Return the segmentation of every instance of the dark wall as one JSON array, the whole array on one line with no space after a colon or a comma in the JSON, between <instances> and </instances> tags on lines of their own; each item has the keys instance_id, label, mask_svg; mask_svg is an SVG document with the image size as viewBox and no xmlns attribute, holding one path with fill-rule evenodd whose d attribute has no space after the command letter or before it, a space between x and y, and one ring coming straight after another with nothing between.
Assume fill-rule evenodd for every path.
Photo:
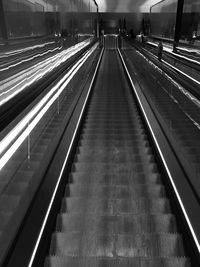
<instances>
[{"instance_id":1,"label":"dark wall","mask_svg":"<svg viewBox=\"0 0 200 267\"><path fill-rule=\"evenodd\" d=\"M151 24L150 31L151 35L154 35L168 38L173 39L175 30L176 16L177 4L177 0L165 0L164 2L157 5L152 8L152 12L150 15L150 26ZM191 41L193 38L195 36L200 39L200 0L185 0L184 3L182 20L181 33L181 39L188 41Z\"/></svg>"},{"instance_id":2,"label":"dark wall","mask_svg":"<svg viewBox=\"0 0 200 267\"><path fill-rule=\"evenodd\" d=\"M7 34L9 39L15 38L28 37L46 36L53 35L57 35L62 32L63 33L75 34L79 33L85 33L92 34L94 31L94 25L93 16L91 12L97 9L94 4L91 0L45 0L34 0L30 1L26 0L2 0L5 17L6 26Z\"/></svg>"},{"instance_id":3,"label":"dark wall","mask_svg":"<svg viewBox=\"0 0 200 267\"><path fill-rule=\"evenodd\" d=\"M144 15L145 14L139 13L100 13L100 28L104 30L105 34L114 33L116 34L119 33L119 29L124 29L128 32L127 33L132 29L135 33L139 33L141 31L142 27L142 22Z\"/></svg>"},{"instance_id":4,"label":"dark wall","mask_svg":"<svg viewBox=\"0 0 200 267\"><path fill-rule=\"evenodd\" d=\"M175 26L176 18L176 14L174 13L152 13L150 16L150 34L153 35L169 38L173 38L174 36Z\"/></svg>"}]
</instances>

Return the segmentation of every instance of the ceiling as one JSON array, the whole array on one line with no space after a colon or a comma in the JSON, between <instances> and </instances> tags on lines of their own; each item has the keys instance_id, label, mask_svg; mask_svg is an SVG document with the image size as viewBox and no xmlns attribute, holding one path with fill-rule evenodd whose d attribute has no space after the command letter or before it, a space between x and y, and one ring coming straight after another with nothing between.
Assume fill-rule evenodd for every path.
<instances>
[{"instance_id":1,"label":"ceiling","mask_svg":"<svg viewBox=\"0 0 200 267\"><path fill-rule=\"evenodd\" d=\"M149 12L150 6L159 1L160 0L96 0L99 6L100 12Z\"/></svg>"}]
</instances>

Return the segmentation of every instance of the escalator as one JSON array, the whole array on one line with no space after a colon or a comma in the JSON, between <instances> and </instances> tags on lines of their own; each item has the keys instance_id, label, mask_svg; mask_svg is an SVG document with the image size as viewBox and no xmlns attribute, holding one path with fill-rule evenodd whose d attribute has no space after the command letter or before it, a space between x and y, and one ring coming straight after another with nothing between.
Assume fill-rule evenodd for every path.
<instances>
[{"instance_id":1,"label":"escalator","mask_svg":"<svg viewBox=\"0 0 200 267\"><path fill-rule=\"evenodd\" d=\"M70 174L65 178L67 183L58 215L55 228L52 234L49 254L45 260L45 267L76 266L86 267L93 266L104 266L169 267L191 267L190 261L186 256L182 236L179 232L176 218L172 211L168 193L163 183L163 173L160 169L155 153L137 103L133 96L121 62L116 49L104 50L103 57L90 100L87 108L78 143L72 164Z\"/></svg>"}]
</instances>

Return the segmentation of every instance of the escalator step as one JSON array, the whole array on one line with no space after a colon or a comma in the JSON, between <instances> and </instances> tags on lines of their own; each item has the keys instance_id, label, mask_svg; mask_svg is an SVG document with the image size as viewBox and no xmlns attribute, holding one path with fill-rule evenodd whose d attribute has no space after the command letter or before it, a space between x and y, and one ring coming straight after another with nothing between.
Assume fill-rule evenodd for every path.
<instances>
[{"instance_id":1,"label":"escalator step","mask_svg":"<svg viewBox=\"0 0 200 267\"><path fill-rule=\"evenodd\" d=\"M34 171L28 170L26 171L27 170L22 171L24 170L21 170L16 173L14 178L15 182L29 183L31 180L34 174Z\"/></svg>"},{"instance_id":2,"label":"escalator step","mask_svg":"<svg viewBox=\"0 0 200 267\"><path fill-rule=\"evenodd\" d=\"M140 233L176 233L177 229L176 225L175 218L172 214L146 215L139 215L115 216L107 215L103 216L91 214L88 214L83 217L82 214L72 214L64 213L59 215L57 219L56 230L58 232L85 232L87 228L88 233L99 233L108 232L111 234L120 234L129 233L134 235Z\"/></svg>"},{"instance_id":3,"label":"escalator step","mask_svg":"<svg viewBox=\"0 0 200 267\"><path fill-rule=\"evenodd\" d=\"M123 163L121 162L128 163L136 162L140 163L142 161L146 161L147 163L151 163L155 162L153 155L146 155L140 156L139 153L122 153L117 149L109 151L111 152L105 153L106 152L102 149L94 153L90 153L90 151L89 151L82 153L78 153L75 157L74 162L96 162L100 161L103 163L110 162L111 164L114 163Z\"/></svg>"},{"instance_id":4,"label":"escalator step","mask_svg":"<svg viewBox=\"0 0 200 267\"><path fill-rule=\"evenodd\" d=\"M1 171L1 182L2 186L6 183L8 183L10 179L10 177L12 177L14 173L13 174L13 170L5 168L4 170L4 167Z\"/></svg>"},{"instance_id":5,"label":"escalator step","mask_svg":"<svg viewBox=\"0 0 200 267\"><path fill-rule=\"evenodd\" d=\"M181 235L175 234L161 234L158 233L154 234L139 234L134 236L130 235L118 235L116 247L116 251L118 256L125 257L169 257L185 256L184 252L183 243Z\"/></svg>"},{"instance_id":6,"label":"escalator step","mask_svg":"<svg viewBox=\"0 0 200 267\"><path fill-rule=\"evenodd\" d=\"M13 183L9 186L7 190L5 190L6 194L9 195L20 195L24 194L24 193L27 189L29 184L24 182L16 182L14 183Z\"/></svg>"},{"instance_id":7,"label":"escalator step","mask_svg":"<svg viewBox=\"0 0 200 267\"><path fill-rule=\"evenodd\" d=\"M101 150L101 153L111 153L111 151L115 151L118 153L124 153L131 154L141 153L141 151L143 155L150 154L152 155L152 150L149 146L145 147L138 147L134 146L134 148L130 146L125 147L125 146L116 147L115 145L111 146L111 145L108 147L104 146L97 146L95 149L94 146L84 145L86 146L79 146L76 151L78 152L76 153L90 153L90 154L98 152L96 151L100 152Z\"/></svg>"},{"instance_id":8,"label":"escalator step","mask_svg":"<svg viewBox=\"0 0 200 267\"><path fill-rule=\"evenodd\" d=\"M139 121L132 121L120 120L122 121L117 120L113 121L114 120L105 120L107 119L101 120L89 120L89 119L84 122L84 126L93 127L95 128L96 126L100 127L98 126L107 127L105 128L110 127L117 128L119 125L119 128L127 127L129 124L129 128L131 126L138 125L138 127L143 127L142 122L138 120Z\"/></svg>"},{"instance_id":9,"label":"escalator step","mask_svg":"<svg viewBox=\"0 0 200 267\"><path fill-rule=\"evenodd\" d=\"M159 173L149 173L147 177L143 174L136 174L132 172L128 172L124 175L119 174L117 173L113 175L105 174L102 173L97 175L93 175L86 172L82 172L76 173L78 172L72 172L69 176L69 182L74 183L78 183L91 184L96 183L94 184L111 185L127 185L144 184L148 183L152 184L157 183L161 183L161 178Z\"/></svg>"},{"instance_id":10,"label":"escalator step","mask_svg":"<svg viewBox=\"0 0 200 267\"><path fill-rule=\"evenodd\" d=\"M72 197L68 198L64 198L62 203L61 212L89 213L104 214L111 215L124 214L122 215L131 214L150 214L169 213L171 212L169 202L169 200L165 198L156 198L152 199L142 198L136 200L124 199L118 199L114 200L105 198L99 198L91 197L87 198L81 197Z\"/></svg>"},{"instance_id":11,"label":"escalator step","mask_svg":"<svg viewBox=\"0 0 200 267\"><path fill-rule=\"evenodd\" d=\"M109 186L101 186L98 184L94 185L88 184L70 184L70 185L66 187L65 194L66 197L72 197L76 196L89 197L89 196L94 197L100 197L102 196L107 198L116 199L127 198L131 199L135 199L145 197L165 197L165 193L164 186L160 185L135 185L134 187L126 186L113 186L115 185Z\"/></svg>"},{"instance_id":12,"label":"escalator step","mask_svg":"<svg viewBox=\"0 0 200 267\"><path fill-rule=\"evenodd\" d=\"M114 146L131 146L133 147L139 145L137 146L142 146L144 147L149 146L149 142L144 140L139 140L135 139L131 140L127 139L117 139L119 140L114 139L110 140L106 138L104 139L96 139L94 140L90 139L79 140L79 145L81 145L86 146L84 145L95 146L98 150L98 146L105 146L109 148L111 145L111 147Z\"/></svg>"},{"instance_id":13,"label":"escalator step","mask_svg":"<svg viewBox=\"0 0 200 267\"><path fill-rule=\"evenodd\" d=\"M104 235L90 234L86 235L77 233L54 233L52 236L51 249L50 247L51 255L68 256L80 256L115 257L115 256L122 257L171 257L184 256L184 250L182 244L182 239L180 235L176 234L168 234L164 233L160 234L148 234L146 233L142 234L130 235L126 234L110 235Z\"/></svg>"},{"instance_id":14,"label":"escalator step","mask_svg":"<svg viewBox=\"0 0 200 267\"><path fill-rule=\"evenodd\" d=\"M2 213L11 213L15 210L18 205L20 201L20 196L18 195L19 196L7 195L2 195L0 198L0 209Z\"/></svg>"},{"instance_id":15,"label":"escalator step","mask_svg":"<svg viewBox=\"0 0 200 267\"><path fill-rule=\"evenodd\" d=\"M117 213L125 214L127 213L134 214L153 213L151 214L164 213L170 213L170 209L169 200L165 198L155 198L149 199L145 198L141 198L137 200L120 199L122 200L116 200L116 207Z\"/></svg>"},{"instance_id":16,"label":"escalator step","mask_svg":"<svg viewBox=\"0 0 200 267\"><path fill-rule=\"evenodd\" d=\"M97 140L101 140L99 141L108 140L123 140L123 138L127 138L125 139L131 141L137 141L135 140L142 141L146 141L148 140L146 135L143 135L131 133L127 134L123 134L119 136L120 135L116 133L104 134L106 133L94 134L89 134L85 133L81 135L80 139L81 141L92 140L90 141Z\"/></svg>"},{"instance_id":17,"label":"escalator step","mask_svg":"<svg viewBox=\"0 0 200 267\"><path fill-rule=\"evenodd\" d=\"M145 134L145 130L142 128L129 127L125 128L124 127L120 129L121 128L108 128L100 127L96 128L88 127L82 129L82 134L106 134L104 135L111 134L119 134L138 135L136 134L141 135Z\"/></svg>"},{"instance_id":18,"label":"escalator step","mask_svg":"<svg viewBox=\"0 0 200 267\"><path fill-rule=\"evenodd\" d=\"M2 193L9 181L8 182L4 181L5 182L0 182L0 194L2 194Z\"/></svg>"},{"instance_id":19,"label":"escalator step","mask_svg":"<svg viewBox=\"0 0 200 267\"><path fill-rule=\"evenodd\" d=\"M48 147L49 143L49 141L45 143L43 140L40 140L37 144L36 148L35 149L33 148L32 152L35 153L44 153L44 151L46 151Z\"/></svg>"},{"instance_id":20,"label":"escalator step","mask_svg":"<svg viewBox=\"0 0 200 267\"><path fill-rule=\"evenodd\" d=\"M9 221L11 217L11 213L5 212L0 212L0 232L3 232L4 227L6 226Z\"/></svg>"},{"instance_id":21,"label":"escalator step","mask_svg":"<svg viewBox=\"0 0 200 267\"><path fill-rule=\"evenodd\" d=\"M34 170L39 167L40 163L39 161L34 161L33 159L33 162L30 158L30 161L29 161L22 165L22 166L21 170L25 170L24 171L29 170L32 171L30 170Z\"/></svg>"},{"instance_id":22,"label":"escalator step","mask_svg":"<svg viewBox=\"0 0 200 267\"><path fill-rule=\"evenodd\" d=\"M102 130L106 132L108 131L112 132L113 131L121 131L134 132L144 132L144 126L142 126L138 125L137 130L135 125L118 125L116 124L115 126L110 124L111 125L107 124L106 126L104 125L99 125L98 123L95 125L90 125L84 124L83 126L83 130L88 131L100 131Z\"/></svg>"},{"instance_id":23,"label":"escalator step","mask_svg":"<svg viewBox=\"0 0 200 267\"><path fill-rule=\"evenodd\" d=\"M116 114L110 113L110 117L107 116L108 112L108 111L104 109L101 111L95 111L94 108L92 112L92 110L88 110L88 112L85 118L87 122L87 120L95 120L102 121L102 119L109 121L113 119L116 121L128 120L129 121L134 121L132 120L131 120L130 111L124 110L122 110L119 112L114 113ZM135 114L134 119L135 120L139 120L141 119L139 113L134 111Z\"/></svg>"},{"instance_id":24,"label":"escalator step","mask_svg":"<svg viewBox=\"0 0 200 267\"><path fill-rule=\"evenodd\" d=\"M153 163L146 164L136 163L133 162L132 164L126 163L108 163L96 162L89 164L79 162L77 163L73 163L71 170L73 171L80 172L88 172L92 173L92 172L96 173L97 176L99 172L102 173L112 174L117 173L125 174L128 172L139 172L137 173L143 172L147 172L147 176L150 172L154 172L154 173L158 172L157 165Z\"/></svg>"},{"instance_id":25,"label":"escalator step","mask_svg":"<svg viewBox=\"0 0 200 267\"><path fill-rule=\"evenodd\" d=\"M87 257L65 257L51 256L46 259L45 263L45 267L100 267L153 267L191 267L190 261L187 259L183 257L162 258L158 258L154 259L148 258L143 259L137 258L115 258L117 259L109 258Z\"/></svg>"}]
</instances>

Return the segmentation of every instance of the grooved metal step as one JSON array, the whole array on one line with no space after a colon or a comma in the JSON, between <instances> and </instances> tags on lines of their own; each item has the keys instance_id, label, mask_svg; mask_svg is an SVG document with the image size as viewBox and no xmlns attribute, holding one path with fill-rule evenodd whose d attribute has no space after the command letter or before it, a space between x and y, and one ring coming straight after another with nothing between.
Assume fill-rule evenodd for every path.
<instances>
[{"instance_id":1,"label":"grooved metal step","mask_svg":"<svg viewBox=\"0 0 200 267\"><path fill-rule=\"evenodd\" d=\"M104 172L104 173L108 172L109 169L110 171L110 173L118 173L135 172L157 172L157 165L153 163L145 164L145 165L140 162L141 163L135 162L137 163L133 162L132 164L128 164L128 162L124 163L108 163L100 162L96 163L96 162L89 164L77 162L72 165L72 171L76 171L80 172L83 171L83 172L87 171L95 173L96 172Z\"/></svg>"},{"instance_id":2,"label":"grooved metal step","mask_svg":"<svg viewBox=\"0 0 200 267\"><path fill-rule=\"evenodd\" d=\"M147 183L151 185L152 183L159 184L161 183L161 179L160 174L156 173L149 173L148 177L143 174L137 174L137 175L133 173L122 174L122 175L118 173L118 174L111 175L113 174L100 174L97 176L95 176L86 172L82 172L76 173L78 172L72 172L69 176L69 181L70 183L79 184L77 183L86 184L92 184L99 185L97 184L108 185L130 185L134 186L137 184L145 184Z\"/></svg>"},{"instance_id":3,"label":"grooved metal step","mask_svg":"<svg viewBox=\"0 0 200 267\"><path fill-rule=\"evenodd\" d=\"M57 220L56 231L59 232L68 232L66 233L75 232L84 232L86 230L90 233L99 233L103 232L106 227L108 229L110 234L118 234L129 233L133 235L145 233L156 233L154 232L163 233L176 233L177 229L176 225L175 218L172 214L166 214L152 215L154 214L131 215L123 216L119 215L115 216L111 215L100 215L88 214L83 217L82 214L76 213L78 214L72 213L74 214L63 213L58 216ZM88 225L87 229L83 229L87 223Z\"/></svg>"},{"instance_id":4,"label":"grooved metal step","mask_svg":"<svg viewBox=\"0 0 200 267\"><path fill-rule=\"evenodd\" d=\"M146 234L148 233L134 235L124 234L111 235L109 231L103 235L101 234L89 234L85 235L84 233L57 233L53 234L51 246L50 251L52 255L67 256L87 256L110 257L165 257L184 256L181 236L176 234Z\"/></svg>"},{"instance_id":5,"label":"grooved metal step","mask_svg":"<svg viewBox=\"0 0 200 267\"><path fill-rule=\"evenodd\" d=\"M190 261L186 258L182 257L164 258L158 258L154 259L146 257L145 259L143 258L119 258L115 259L109 258L87 257L64 257L52 256L47 258L45 263L45 267L79 267L134 267L168 267L190 267Z\"/></svg>"},{"instance_id":6,"label":"grooved metal step","mask_svg":"<svg viewBox=\"0 0 200 267\"><path fill-rule=\"evenodd\" d=\"M66 187L65 195L67 196L74 197L74 196L91 197L105 196L112 199L123 199L127 198L130 199L134 199L146 197L161 197L159 198L165 197L165 191L163 186L161 185L148 185L150 184L142 185L136 185L133 187L127 186L129 185L124 186L120 185L116 186L112 185L113 186L105 185L104 186L97 184L96 186L92 184L86 184L88 185L81 183L83 184L71 184L70 186Z\"/></svg>"},{"instance_id":7,"label":"grooved metal step","mask_svg":"<svg viewBox=\"0 0 200 267\"><path fill-rule=\"evenodd\" d=\"M123 215L132 214L149 214L170 213L171 211L168 198L154 198L150 199L146 198L141 198L136 200L124 199L111 199L103 195L102 198L92 197L72 197L63 199L61 211L64 212L72 212L89 213L106 214L110 215L125 214Z\"/></svg>"}]
</instances>

